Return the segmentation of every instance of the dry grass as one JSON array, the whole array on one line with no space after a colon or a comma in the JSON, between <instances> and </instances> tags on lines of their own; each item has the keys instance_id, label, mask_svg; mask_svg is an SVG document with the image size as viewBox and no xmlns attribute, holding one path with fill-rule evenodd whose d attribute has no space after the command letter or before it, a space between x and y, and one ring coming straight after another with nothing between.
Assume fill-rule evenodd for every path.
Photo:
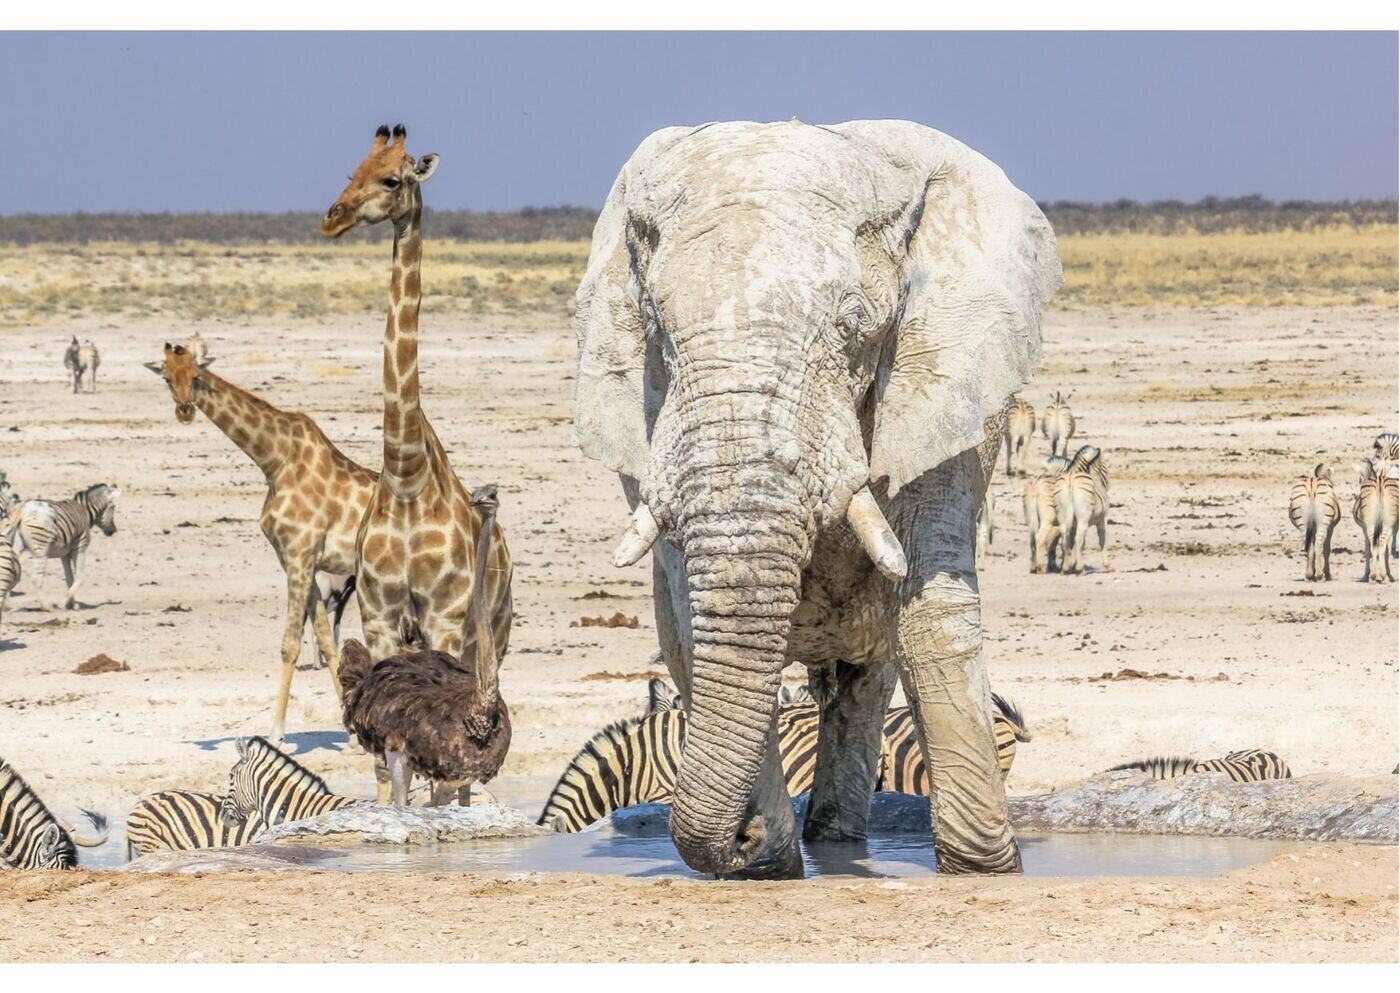
<instances>
[{"instance_id":1,"label":"dry grass","mask_svg":"<svg viewBox=\"0 0 1400 993\"><path fill-rule=\"evenodd\" d=\"M95 315L237 320L271 316L312 319L338 314L382 313L387 295L388 246L367 244L224 246L198 242L165 246L113 243L0 248L0 325L22 325ZM1397 291L1397 227L1386 225L1363 228L1337 227L1301 232L1154 235L1130 233L1066 236L1059 240L1067 280L1057 302L1061 305L1217 306L1395 304ZM429 241L424 262L425 307L434 312L564 310L583 271L589 247L585 242L471 243Z\"/></svg>"},{"instance_id":2,"label":"dry grass","mask_svg":"<svg viewBox=\"0 0 1400 993\"><path fill-rule=\"evenodd\" d=\"M1335 227L1309 231L1168 235L1131 233L1070 236L1059 241L1066 282L1057 301L1070 304L1180 307L1203 306L1270 306L1397 305L1397 226L1381 225L1367 228Z\"/></svg>"}]
</instances>

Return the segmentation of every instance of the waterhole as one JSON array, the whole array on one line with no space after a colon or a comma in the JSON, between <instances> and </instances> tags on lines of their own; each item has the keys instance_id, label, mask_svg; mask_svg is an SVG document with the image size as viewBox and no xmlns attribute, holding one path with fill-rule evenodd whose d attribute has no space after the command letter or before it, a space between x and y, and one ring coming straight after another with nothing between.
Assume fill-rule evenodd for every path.
<instances>
[{"instance_id":1,"label":"waterhole","mask_svg":"<svg viewBox=\"0 0 1400 993\"><path fill-rule=\"evenodd\" d=\"M202 851L200 869L249 867L246 854L256 853L256 868L296 868L348 872L573 872L640 877L697 877L681 860L668 837L624 835L605 830L585 833L412 846L361 843L331 847L287 843L265 844L237 850ZM1279 852L1301 847L1299 842L1199 836L1108 834L1028 834L1018 836L1026 874L1042 876L1211 876L1260 862ZM824 843L803 846L807 877L830 876L890 878L933 876L936 866L930 839L921 833L872 836L866 843ZM116 867L123 859L111 843L99 851L82 853L85 868Z\"/></svg>"}]
</instances>

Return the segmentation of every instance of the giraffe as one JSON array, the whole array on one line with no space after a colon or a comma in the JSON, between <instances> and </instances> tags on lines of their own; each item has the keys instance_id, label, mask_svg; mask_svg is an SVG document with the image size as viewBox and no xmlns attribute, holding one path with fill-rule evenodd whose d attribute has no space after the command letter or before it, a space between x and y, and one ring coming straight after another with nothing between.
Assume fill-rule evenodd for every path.
<instances>
[{"instance_id":1,"label":"giraffe","mask_svg":"<svg viewBox=\"0 0 1400 993\"><path fill-rule=\"evenodd\" d=\"M357 594L369 657L377 661L418 647L461 657L472 652L475 632L464 624L472 598L476 551L482 521L421 407L418 363L422 241L422 184L435 172L440 158L432 153L416 159L405 151L406 130L399 124L392 132L384 125L377 130L371 149L321 223L322 235L335 239L359 224L371 225L389 220L394 228L393 261L383 351L383 469L360 527L357 542ZM493 522L485 601L497 660L505 656L513 614L511 591L512 562L501 527ZM379 767L380 799L387 798L387 774Z\"/></svg>"},{"instance_id":2,"label":"giraffe","mask_svg":"<svg viewBox=\"0 0 1400 993\"><path fill-rule=\"evenodd\" d=\"M166 344L163 362L146 362L146 366L165 380L174 399L176 419L183 424L193 423L198 408L249 457L265 475L269 489L260 516L261 528L287 575L287 605L281 649L282 668L274 710L272 740L284 738L286 711L306 619L311 619L317 646L331 668L334 688L339 696L338 655L333 641L326 609L313 580L318 571L341 575L355 572L356 535L378 475L348 459L329 441L309 415L281 410L209 371L210 358L200 365L185 346Z\"/></svg>"}]
</instances>

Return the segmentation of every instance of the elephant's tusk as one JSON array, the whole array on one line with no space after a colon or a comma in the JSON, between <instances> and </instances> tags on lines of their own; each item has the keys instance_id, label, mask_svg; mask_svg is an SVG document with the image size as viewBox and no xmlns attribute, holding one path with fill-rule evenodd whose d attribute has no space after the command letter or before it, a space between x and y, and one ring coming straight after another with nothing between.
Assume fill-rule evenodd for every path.
<instances>
[{"instance_id":1,"label":"elephant's tusk","mask_svg":"<svg viewBox=\"0 0 1400 993\"><path fill-rule=\"evenodd\" d=\"M906 578L908 567L905 553L868 488L862 488L852 497L847 510L847 518L868 555L883 575L890 580L900 580Z\"/></svg>"},{"instance_id":2,"label":"elephant's tusk","mask_svg":"<svg viewBox=\"0 0 1400 993\"><path fill-rule=\"evenodd\" d=\"M659 526L646 504L642 502L637 507L612 557L612 562L615 567L625 567L634 564L649 550L659 534Z\"/></svg>"}]
</instances>

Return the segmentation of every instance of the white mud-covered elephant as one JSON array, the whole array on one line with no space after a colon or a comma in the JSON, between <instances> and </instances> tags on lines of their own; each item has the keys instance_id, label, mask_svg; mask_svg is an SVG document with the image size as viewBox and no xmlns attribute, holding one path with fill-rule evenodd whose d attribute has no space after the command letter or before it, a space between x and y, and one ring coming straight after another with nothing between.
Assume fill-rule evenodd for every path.
<instances>
[{"instance_id":1,"label":"white mud-covered elephant","mask_svg":"<svg viewBox=\"0 0 1400 993\"><path fill-rule=\"evenodd\" d=\"M627 566L652 549L659 637L668 666L690 709L689 733L669 828L679 853L693 869L725 876L800 876L802 863L775 746L774 718L781 671L790 661L804 662L821 705L819 759L804 835L811 840L864 838L879 754L881 720L899 674L916 717L931 774L935 851L942 872L1014 872L1021 868L995 752L973 551L975 519L993 468L1007 399L1029 379L1041 356L1040 311L1062 280L1055 239L1043 214L993 163L945 134L905 121L869 121L814 127L797 123L720 123L656 131L623 166L601 213L575 306L579 364L575 427L582 451L617 471L634 512L613 560Z\"/></svg>"}]
</instances>

